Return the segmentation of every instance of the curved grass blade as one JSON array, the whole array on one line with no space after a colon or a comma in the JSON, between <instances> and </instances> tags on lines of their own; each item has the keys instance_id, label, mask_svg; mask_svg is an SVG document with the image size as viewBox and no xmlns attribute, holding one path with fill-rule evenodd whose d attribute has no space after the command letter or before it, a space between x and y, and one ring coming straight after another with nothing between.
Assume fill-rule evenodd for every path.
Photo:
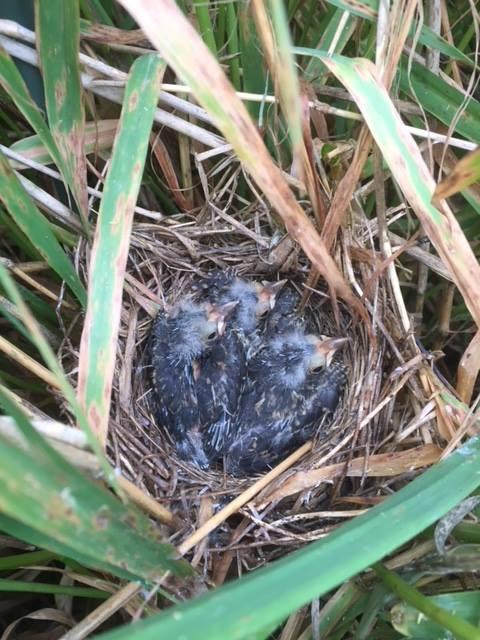
<instances>
[{"instance_id":1,"label":"curved grass blade","mask_svg":"<svg viewBox=\"0 0 480 640\"><path fill-rule=\"evenodd\" d=\"M134 210L142 178L149 138L161 80L165 66L157 55L148 55L137 59L133 66L127 83L118 134L113 148L111 164L107 176L99 213L90 263L88 308L83 331L80 350L78 392L85 409L92 429L101 444L105 445L107 434L111 392L122 300L123 285Z\"/></svg>"},{"instance_id":2,"label":"curved grass blade","mask_svg":"<svg viewBox=\"0 0 480 640\"><path fill-rule=\"evenodd\" d=\"M315 36L311 38L311 47L330 51L330 47L334 45L334 53L341 53L350 40L357 25L357 21L356 17L351 16L347 19L339 39L338 32L344 18L344 11L338 9L334 9L328 22L324 21ZM304 76L306 79L313 80L325 73L325 66L315 58L310 58L304 70ZM322 84L326 81L322 78Z\"/></svg>"},{"instance_id":3,"label":"curved grass blade","mask_svg":"<svg viewBox=\"0 0 480 640\"><path fill-rule=\"evenodd\" d=\"M222 640L226 638L244 639L289 615L293 611L325 593L379 560L424 530L475 489L480 483L480 437L470 440L461 448L381 504L337 529L326 538L310 545L248 576L188 603L183 604L140 623L135 628L135 640L148 640L160 637L181 637L185 640ZM101 640L123 640L131 637L132 632L130 628L100 635Z\"/></svg>"},{"instance_id":4,"label":"curved grass blade","mask_svg":"<svg viewBox=\"0 0 480 640\"><path fill-rule=\"evenodd\" d=\"M46 105L51 132L55 141L62 160L60 169L72 191L78 206L84 229L88 234L88 198L87 194L86 161L84 149L85 118L82 97L79 62L80 26L79 0L50 0L46 2L36 0L35 5L37 40L37 46L39 53L39 62L44 82Z\"/></svg>"},{"instance_id":5,"label":"curved grass blade","mask_svg":"<svg viewBox=\"0 0 480 640\"><path fill-rule=\"evenodd\" d=\"M117 575L152 582L159 580L167 569L180 576L191 572L188 563L172 558L177 553L172 546L158 543L158 534L149 524L147 518L133 507L128 508L109 492L86 478L72 465L68 464L33 428L23 413L8 394L0 387L0 401L7 413L14 418L24 438L24 446L20 447L3 438L0 450L0 481L2 488L0 496L0 512L51 538L72 551L71 556L83 560L88 559L89 566L101 566Z\"/></svg>"},{"instance_id":6,"label":"curved grass blade","mask_svg":"<svg viewBox=\"0 0 480 640\"><path fill-rule=\"evenodd\" d=\"M415 142L403 123L381 81L377 76L375 67L370 61L363 59L350 59L336 55L328 56L325 52L295 47L295 52L301 55L313 55L322 60L327 67L347 88L355 100L365 120L393 175L416 214L439 255L451 274L453 280L462 294L466 304L476 323L480 328L480 266L454 214L444 205L441 211L434 207L431 201L435 186L434 181Z\"/></svg>"},{"instance_id":7,"label":"curved grass blade","mask_svg":"<svg viewBox=\"0 0 480 640\"><path fill-rule=\"evenodd\" d=\"M86 305L86 293L72 264L60 245L52 231L49 223L32 201L11 168L6 158L0 153L0 199L12 218L28 238L34 242L36 248L51 267L66 283L82 305Z\"/></svg>"},{"instance_id":8,"label":"curved grass blade","mask_svg":"<svg viewBox=\"0 0 480 640\"><path fill-rule=\"evenodd\" d=\"M232 145L239 158L275 208L293 239L298 242L329 285L332 294L336 293L346 300L357 313L366 318L364 307L354 295L309 219L299 205L280 171L273 162L245 107L234 91L218 63L189 22L180 11L173 0L158 0L155 4L145 0L119 0L121 4L129 11L152 42L183 81L190 86L198 101L208 112L217 126ZM180 45L188 41L188 48Z\"/></svg>"},{"instance_id":9,"label":"curved grass blade","mask_svg":"<svg viewBox=\"0 0 480 640\"><path fill-rule=\"evenodd\" d=\"M291 47L292 47L287 14L283 3L269 0L269 4L276 43L274 54L276 60L274 80L277 86L288 127L288 134L290 138L297 168L301 169L318 225L323 226L326 215L326 207L321 191L315 163L310 135L310 120L309 111L302 102L300 86Z\"/></svg>"},{"instance_id":10,"label":"curved grass blade","mask_svg":"<svg viewBox=\"0 0 480 640\"><path fill-rule=\"evenodd\" d=\"M64 164L62 158L51 133L45 121L41 112L33 101L23 80L16 66L6 51L0 45L0 84L22 114L43 143L51 158L58 168L67 184L71 187L74 193L73 185L69 181L69 176L64 171Z\"/></svg>"}]
</instances>

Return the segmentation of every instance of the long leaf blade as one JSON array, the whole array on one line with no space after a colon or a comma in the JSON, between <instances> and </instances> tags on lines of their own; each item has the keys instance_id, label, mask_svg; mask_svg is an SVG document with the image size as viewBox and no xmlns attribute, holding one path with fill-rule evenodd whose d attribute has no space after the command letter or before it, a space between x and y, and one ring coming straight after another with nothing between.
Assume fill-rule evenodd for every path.
<instances>
[{"instance_id":1,"label":"long leaf blade","mask_svg":"<svg viewBox=\"0 0 480 640\"><path fill-rule=\"evenodd\" d=\"M121 309L123 284L134 210L142 178L149 137L158 96L160 82L165 66L156 54L139 58L134 64L126 88L118 136L114 145L110 169L108 173L98 219L90 264L88 308L81 343L79 369L79 396L84 404L92 428L102 443L106 442L111 393Z\"/></svg>"},{"instance_id":2,"label":"long leaf blade","mask_svg":"<svg viewBox=\"0 0 480 640\"><path fill-rule=\"evenodd\" d=\"M165 571L169 570L181 575L189 574L190 570L188 564L174 559L175 550L171 545L158 543L155 531L149 527L147 519L134 508L127 508L112 494L87 479L73 466L66 463L57 452L50 448L34 430L20 409L0 386L0 403L19 425L24 436L28 434L23 447L17 446L3 438L0 450L0 481L2 488L0 499L0 511L44 536L48 536L68 550L71 557L86 561L91 567L100 566L117 575L152 582L160 579ZM36 434L35 439L31 439L32 433Z\"/></svg>"}]
</instances>

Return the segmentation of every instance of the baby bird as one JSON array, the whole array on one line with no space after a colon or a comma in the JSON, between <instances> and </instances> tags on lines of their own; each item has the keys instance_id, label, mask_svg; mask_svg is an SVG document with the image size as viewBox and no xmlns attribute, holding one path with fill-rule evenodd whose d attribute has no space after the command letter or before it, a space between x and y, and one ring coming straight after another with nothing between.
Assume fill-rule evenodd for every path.
<instances>
[{"instance_id":1,"label":"baby bird","mask_svg":"<svg viewBox=\"0 0 480 640\"><path fill-rule=\"evenodd\" d=\"M229 442L225 465L226 471L235 475L245 475L265 471L290 453L313 435L322 417L334 411L338 404L346 379L346 369L339 363L331 363L336 350L347 341L343 338L330 338L307 335L297 330L274 336L253 359L248 368L248 380L246 388L240 399L236 419L231 429L232 436Z\"/></svg>"},{"instance_id":2,"label":"baby bird","mask_svg":"<svg viewBox=\"0 0 480 640\"><path fill-rule=\"evenodd\" d=\"M157 421L168 430L174 440L179 456L186 461L192 462L203 469L209 468L209 462L203 446L201 431L201 423L197 384L199 373L199 361L207 356L225 330L225 321L237 305L234 301L221 305L201 304L187 301L175 307L168 316L159 312L154 322L151 339L151 350L153 386L153 392Z\"/></svg>"},{"instance_id":3,"label":"baby bird","mask_svg":"<svg viewBox=\"0 0 480 640\"><path fill-rule=\"evenodd\" d=\"M298 308L300 303L301 297L294 287L290 285L285 285L276 297L275 308L267 315L265 323L264 336L267 341L278 335L287 333L296 330L304 330L305 321L303 316L298 315Z\"/></svg>"},{"instance_id":4,"label":"baby bird","mask_svg":"<svg viewBox=\"0 0 480 640\"><path fill-rule=\"evenodd\" d=\"M224 305L234 300L238 302L221 339L215 342L207 357L201 359L198 386L198 395L202 428L204 432L204 448L211 461L220 458L224 451L224 445L229 436L230 426L237 409L239 395L245 380L247 362L250 350L254 349L258 336L258 322L274 306L277 293L285 282L269 283L248 282L236 276L221 273L212 275L200 288L209 300Z\"/></svg>"}]
</instances>

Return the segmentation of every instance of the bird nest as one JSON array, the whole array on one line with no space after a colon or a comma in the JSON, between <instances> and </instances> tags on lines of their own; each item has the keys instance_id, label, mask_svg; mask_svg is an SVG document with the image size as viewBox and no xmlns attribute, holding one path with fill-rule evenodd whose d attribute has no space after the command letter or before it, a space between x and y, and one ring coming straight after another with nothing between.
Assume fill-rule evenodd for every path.
<instances>
[{"instance_id":1,"label":"bird nest","mask_svg":"<svg viewBox=\"0 0 480 640\"><path fill-rule=\"evenodd\" d=\"M198 546L192 559L219 583L232 571L232 559L235 574L257 567L303 543L324 536L335 526L387 494L411 476L411 471L393 477L386 471L371 477L368 463L378 454L391 455L421 443L416 417L426 402L419 377L419 365L404 365L414 357L409 335L405 335L392 301L388 282L377 268L378 262L374 245L375 223L356 217L343 232L334 257L355 291L363 293L369 321L362 320L339 300L337 319L325 284L312 277L311 266L301 250L283 230L263 203L233 212L210 203L195 215L181 214L134 224L127 270L111 416L108 453L114 465L147 494L174 513L180 529L170 538L176 544L254 483L257 478L235 478L220 469L204 471L179 459L168 435L156 425L152 409L148 341L153 319L159 309L167 309L188 294L194 282L214 269L230 269L246 279L271 280L287 278L300 293L309 295L303 313L308 313L320 333L351 338L341 354L348 371L348 381L339 406L327 430L320 427L313 443L305 445L294 459L260 493ZM83 246L83 264L88 264L88 250Z\"/></svg>"}]
</instances>

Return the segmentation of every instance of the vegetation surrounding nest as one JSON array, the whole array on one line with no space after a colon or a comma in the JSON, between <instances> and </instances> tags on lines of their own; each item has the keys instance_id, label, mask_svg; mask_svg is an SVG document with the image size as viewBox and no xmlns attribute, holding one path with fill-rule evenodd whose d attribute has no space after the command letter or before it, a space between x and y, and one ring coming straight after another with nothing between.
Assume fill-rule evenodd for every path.
<instances>
[{"instance_id":1,"label":"vegetation surrounding nest","mask_svg":"<svg viewBox=\"0 0 480 640\"><path fill-rule=\"evenodd\" d=\"M24 627L26 638L41 630L53 637L80 638L115 625L114 638L131 638L130 620L142 617L134 637L239 638L361 638L440 637L438 624L458 638L478 638L478 591L456 575L477 568L477 548L461 545L478 541L477 498L463 499L478 487L480 463L476 406L480 317L480 269L477 261L480 203L475 155L463 154L478 142L480 107L477 99L478 15L474 3L446 4L429 3L429 29L417 20L416 2L392 2L387 16L384 3L363 3L293 1L236 3L111 0L38 2L36 35L16 22L0 20L1 147L0 164L0 305L2 334L0 338L0 509L2 590L27 593L4 604L4 638ZM288 278L305 298L305 309L319 332L351 337L344 354L349 373L346 391L332 424L269 472L257 478L235 479L219 469L204 473L178 460L167 436L154 423L149 403L150 379L145 351L153 316L186 296L196 278L220 267L254 280ZM38 108L45 100L30 78L24 87L15 60L41 68L48 122ZM434 535L427 528L440 519ZM250 580L236 580L252 570Z\"/></svg>"}]
</instances>

